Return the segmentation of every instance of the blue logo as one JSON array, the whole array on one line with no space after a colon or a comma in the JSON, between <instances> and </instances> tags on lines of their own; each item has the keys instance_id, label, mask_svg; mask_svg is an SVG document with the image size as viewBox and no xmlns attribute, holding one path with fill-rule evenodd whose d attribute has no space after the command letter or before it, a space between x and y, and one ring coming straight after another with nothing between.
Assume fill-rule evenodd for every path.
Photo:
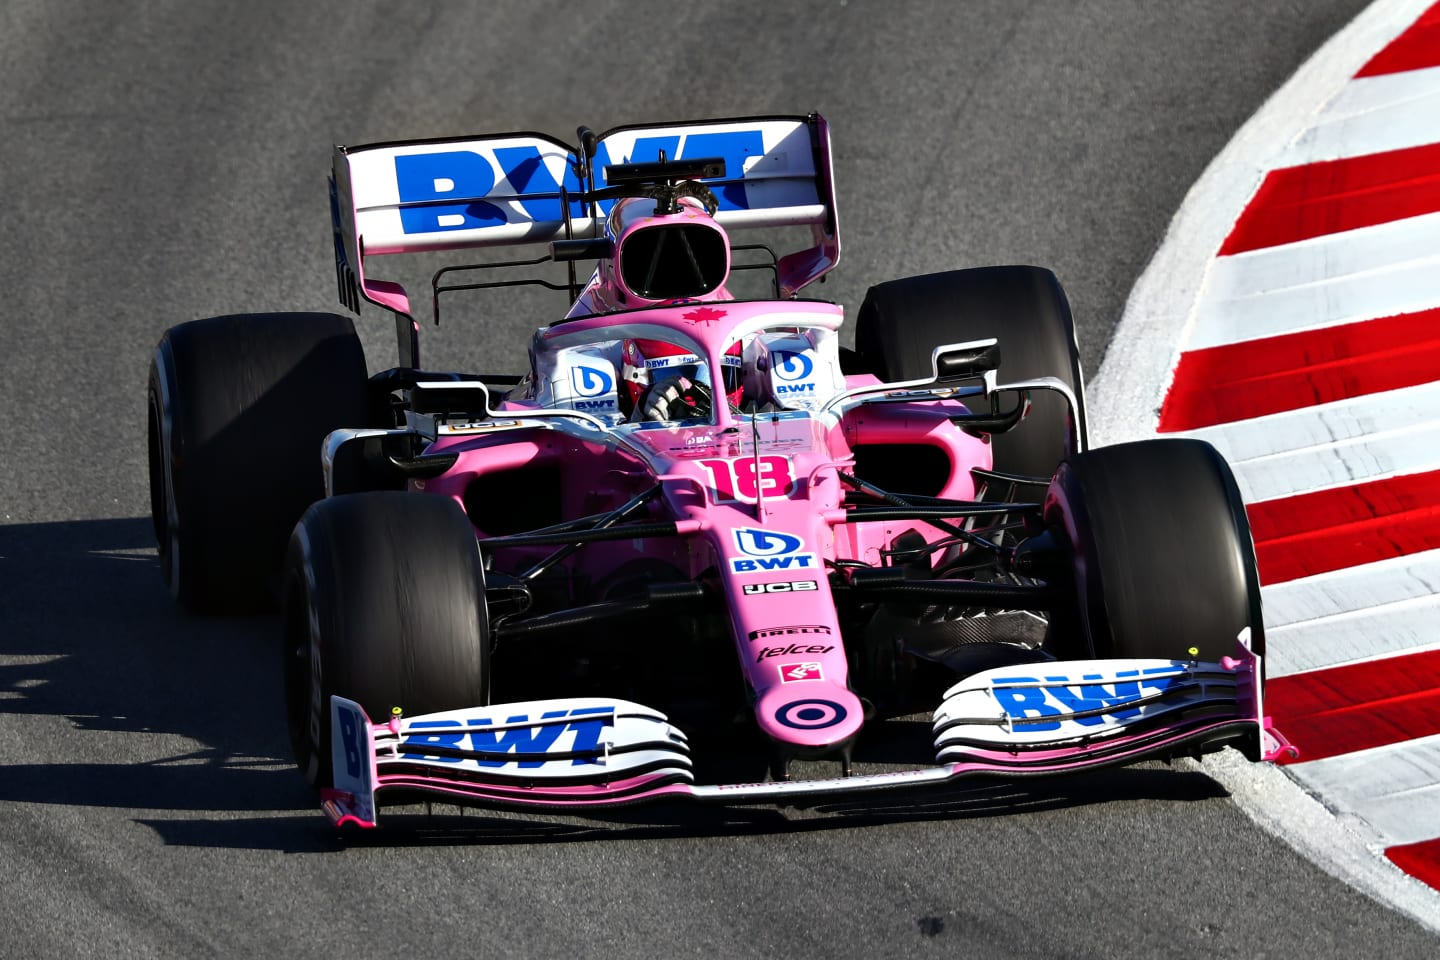
<instances>
[{"instance_id":1,"label":"blue logo","mask_svg":"<svg viewBox=\"0 0 1440 960\"><path fill-rule=\"evenodd\" d=\"M809 570L818 568L817 556L811 552L802 552L804 545L803 539L792 535L769 530L750 528L734 528L732 532L735 544L739 550L750 558L730 558L728 562L731 570L736 573L748 573L805 569Z\"/></svg>"},{"instance_id":2,"label":"blue logo","mask_svg":"<svg viewBox=\"0 0 1440 960\"><path fill-rule=\"evenodd\" d=\"M343 747L346 773L352 780L361 776L361 730L365 726L358 711L350 707L337 704L337 717L340 726L339 737Z\"/></svg>"},{"instance_id":3,"label":"blue logo","mask_svg":"<svg viewBox=\"0 0 1440 960\"><path fill-rule=\"evenodd\" d=\"M596 751L603 731L608 724L614 709L606 706L544 712L538 720L532 720L526 715L509 716L505 720L506 728L498 730L473 729L469 731L418 733L421 728L438 730L468 727L488 727L498 722L490 718L469 719L463 723L456 720L417 721L410 725L400 745L402 759L422 759L436 762L457 763L467 759L479 766L497 768L512 764L522 769L538 768L546 764L548 753L582 754ZM564 750L555 750L561 735L568 731L574 734L573 744ZM468 751L487 755L482 757L461 757L448 751L466 751L465 738L469 740ZM599 763L595 758L581 756L573 759L572 766ZM445 753L424 750L427 746L447 748ZM568 717L589 719L572 719L568 722L554 722Z\"/></svg>"},{"instance_id":4,"label":"blue logo","mask_svg":"<svg viewBox=\"0 0 1440 960\"><path fill-rule=\"evenodd\" d=\"M487 228L511 222L504 206L486 200L501 181L507 181L516 194L515 201L529 221L561 221L560 186L573 198L581 192L575 171L577 160L572 154L566 154L562 182L558 182L535 145L492 148L494 164L487 155L466 149L394 156L402 229L408 234ZM763 132L757 129L714 133L692 133L686 136L682 150L679 134L637 138L626 162L658 161L661 149L672 159L724 158L728 180L742 177L746 161L764 155ZM713 186L720 211L750 210L744 182L729 182ZM599 143L592 167L598 174L596 186L604 186L603 170L614 161L604 140ZM583 203L570 200L570 215L578 218L587 215ZM608 216L615 200L599 201L602 216Z\"/></svg>"},{"instance_id":5,"label":"blue logo","mask_svg":"<svg viewBox=\"0 0 1440 960\"><path fill-rule=\"evenodd\" d=\"M576 365L571 368L572 381L576 394L582 397L595 397L614 392L614 380L611 374L599 368L582 365Z\"/></svg>"},{"instance_id":6,"label":"blue logo","mask_svg":"<svg viewBox=\"0 0 1440 960\"><path fill-rule=\"evenodd\" d=\"M803 547L803 542L799 537L774 531L752 528L737 528L732 531L736 545L740 551L750 556L767 557L795 553Z\"/></svg>"},{"instance_id":7,"label":"blue logo","mask_svg":"<svg viewBox=\"0 0 1440 960\"><path fill-rule=\"evenodd\" d=\"M791 351L776 351L773 355L772 370L777 378L784 381L791 382L808 378L813 371L814 365L812 360L804 353Z\"/></svg>"},{"instance_id":8,"label":"blue logo","mask_svg":"<svg viewBox=\"0 0 1440 960\"><path fill-rule=\"evenodd\" d=\"M1063 719L1085 726L1101 726L1108 718L1129 719L1140 715L1140 707L1112 709L1123 704L1140 700L1144 694L1142 688L1158 694L1184 678L1175 674L1173 666L1117 672L1109 690L1100 682L1070 683L1071 678L1062 676L1046 677L1045 682L1067 685L1046 687L1004 687L999 684L1040 682L1034 678L1022 677L996 678L993 694L1008 716L1024 723L1023 729L1027 731L1059 730ZM1086 681L1104 681L1103 675L1091 674L1079 679ZM1107 711L1103 714L1084 716L1074 715L1092 711ZM1162 677L1141 676L1155 673L1168 674Z\"/></svg>"}]
</instances>

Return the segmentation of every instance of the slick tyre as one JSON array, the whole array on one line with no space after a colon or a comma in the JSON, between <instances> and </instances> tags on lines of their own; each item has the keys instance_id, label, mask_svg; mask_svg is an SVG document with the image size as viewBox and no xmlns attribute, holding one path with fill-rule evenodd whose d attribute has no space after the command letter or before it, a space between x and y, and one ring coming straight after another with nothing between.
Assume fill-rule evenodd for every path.
<instances>
[{"instance_id":1,"label":"slick tyre","mask_svg":"<svg viewBox=\"0 0 1440 960\"><path fill-rule=\"evenodd\" d=\"M330 697L336 694L359 703L373 721L385 720L396 706L409 716L488 705L489 631L484 595L484 573L474 531L462 510L447 497L388 491L333 497L312 505L294 531L286 558L282 609L285 691L290 734L297 764L315 788L331 786Z\"/></svg>"},{"instance_id":2,"label":"slick tyre","mask_svg":"<svg viewBox=\"0 0 1440 960\"><path fill-rule=\"evenodd\" d=\"M857 315L856 348L864 368L886 382L919 379L932 375L931 356L935 346L995 337L1000 349L999 381L1005 383L1051 375L1068 384L1080 404L1073 422L1064 398L1050 390L1031 391L1032 409L1026 420L1010 432L993 437L994 467L997 471L1049 478L1063 458L1082 446L1085 434L1083 380L1069 304L1058 280L1051 271L1034 266L1013 265L975 268L899 279L870 287Z\"/></svg>"},{"instance_id":3,"label":"slick tyre","mask_svg":"<svg viewBox=\"0 0 1440 960\"><path fill-rule=\"evenodd\" d=\"M172 594L188 611L204 614L256 612L274 608L279 572L289 534L306 507L324 494L320 441L335 428L364 426L367 419L367 371L362 347L349 318L321 313L222 316L185 323L165 332L153 356L148 382L148 454L152 516L162 572Z\"/></svg>"},{"instance_id":4,"label":"slick tyre","mask_svg":"<svg viewBox=\"0 0 1440 960\"><path fill-rule=\"evenodd\" d=\"M1245 508L1228 464L1210 444L1195 439L1157 439L1100 448L1072 457L1062 465L1048 492L1045 517L1056 539L1071 547L1070 588L1076 606L1052 622L1051 640L1060 656L1218 660L1235 654L1237 636L1248 626L1252 651L1263 655L1264 639L1258 576Z\"/></svg>"}]
</instances>

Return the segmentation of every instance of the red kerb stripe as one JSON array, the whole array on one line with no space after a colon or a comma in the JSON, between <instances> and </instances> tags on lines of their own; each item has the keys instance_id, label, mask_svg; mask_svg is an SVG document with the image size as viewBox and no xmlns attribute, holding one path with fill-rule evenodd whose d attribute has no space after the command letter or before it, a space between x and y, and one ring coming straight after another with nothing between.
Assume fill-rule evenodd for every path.
<instances>
[{"instance_id":1,"label":"red kerb stripe","mask_svg":"<svg viewBox=\"0 0 1440 960\"><path fill-rule=\"evenodd\" d=\"M1440 4L1436 4L1419 17L1408 29L1377 54L1356 74L1357 78L1440 66Z\"/></svg>"},{"instance_id":2,"label":"red kerb stripe","mask_svg":"<svg viewBox=\"0 0 1440 960\"><path fill-rule=\"evenodd\" d=\"M1428 651L1270 679L1267 683L1267 711L1273 716L1278 729L1300 749L1300 762L1330 757L1440 733L1440 651Z\"/></svg>"},{"instance_id":3,"label":"red kerb stripe","mask_svg":"<svg viewBox=\"0 0 1440 960\"><path fill-rule=\"evenodd\" d=\"M1402 476L1251 504L1247 508L1254 539L1261 582L1270 585L1335 570L1440 548L1440 470Z\"/></svg>"},{"instance_id":4,"label":"red kerb stripe","mask_svg":"<svg viewBox=\"0 0 1440 960\"><path fill-rule=\"evenodd\" d=\"M1434 381L1440 378L1440 308L1425 311L1236 343L1182 353L1162 408L1158 430L1164 432L1191 430Z\"/></svg>"},{"instance_id":5,"label":"red kerb stripe","mask_svg":"<svg viewBox=\"0 0 1440 960\"><path fill-rule=\"evenodd\" d=\"M1308 239L1440 211L1440 143L1270 171L1220 249L1222 256Z\"/></svg>"},{"instance_id":6,"label":"red kerb stripe","mask_svg":"<svg viewBox=\"0 0 1440 960\"><path fill-rule=\"evenodd\" d=\"M1407 845L1392 847L1385 850L1385 855L1402 870L1432 887L1440 891L1440 838Z\"/></svg>"}]
</instances>

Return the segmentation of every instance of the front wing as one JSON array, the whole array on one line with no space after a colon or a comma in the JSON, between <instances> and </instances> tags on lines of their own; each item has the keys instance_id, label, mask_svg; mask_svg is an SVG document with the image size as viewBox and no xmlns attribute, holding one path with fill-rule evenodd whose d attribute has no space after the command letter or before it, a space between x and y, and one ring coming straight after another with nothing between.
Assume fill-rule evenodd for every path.
<instances>
[{"instance_id":1,"label":"front wing","mask_svg":"<svg viewBox=\"0 0 1440 960\"><path fill-rule=\"evenodd\" d=\"M672 797L728 803L776 802L804 797L934 784L969 776L1010 777L1052 775L1204 751L1235 742L1254 760L1271 760L1295 750L1270 725L1261 708L1258 659L1240 643L1236 656L1213 663L1158 660L1073 661L991 670L967 678L949 689L933 717L936 766L830 779L727 784L695 784L686 736L653 709L618 699L578 698L498 705L373 723L356 702L331 697L333 786L322 793L322 807L335 825L377 826L377 798L416 795L476 806L564 809L612 807Z\"/></svg>"}]
</instances>

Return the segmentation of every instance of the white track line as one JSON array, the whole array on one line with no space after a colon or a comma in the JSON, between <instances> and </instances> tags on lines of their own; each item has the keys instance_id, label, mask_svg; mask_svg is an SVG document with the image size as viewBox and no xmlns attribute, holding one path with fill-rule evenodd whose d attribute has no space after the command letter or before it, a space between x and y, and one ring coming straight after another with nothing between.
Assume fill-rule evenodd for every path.
<instances>
[{"instance_id":1,"label":"white track line","mask_svg":"<svg viewBox=\"0 0 1440 960\"><path fill-rule=\"evenodd\" d=\"M1331 150L1336 155L1367 154L1394 148L1390 108L1382 103L1386 86L1394 92L1400 85L1369 85L1371 92L1350 93L1346 86L1365 63L1426 11L1435 0L1378 0L1322 47L1244 126L1202 174L1177 213L1152 262L1136 283L1098 374L1089 385L1092 440L1099 445L1154 436L1160 405L1182 345L1188 342L1199 299L1214 257L1245 205L1285 148L1295 145L1292 163L1307 162L1304 150ZM1380 859L1374 832L1332 814L1276 767L1250 764L1228 750L1199 767L1221 782L1250 816L1329 872L1440 932L1440 894ZM1285 622L1296 623L1353 608L1357 581L1327 575L1266 589L1266 619L1301 600ZM1417 599L1440 588L1431 567L1439 552L1401 559L1397 589L1378 582L1376 588L1401 602L1411 590ZM1320 120L1333 132L1304 139L1305 129ZM1399 96L1420 103L1429 94L1406 88ZM1360 568L1359 578L1375 577L1375 570ZM1372 593L1366 606L1385 601ZM1387 120L1359 120L1369 113ZM1338 146L1341 135L1356 137Z\"/></svg>"}]
</instances>

